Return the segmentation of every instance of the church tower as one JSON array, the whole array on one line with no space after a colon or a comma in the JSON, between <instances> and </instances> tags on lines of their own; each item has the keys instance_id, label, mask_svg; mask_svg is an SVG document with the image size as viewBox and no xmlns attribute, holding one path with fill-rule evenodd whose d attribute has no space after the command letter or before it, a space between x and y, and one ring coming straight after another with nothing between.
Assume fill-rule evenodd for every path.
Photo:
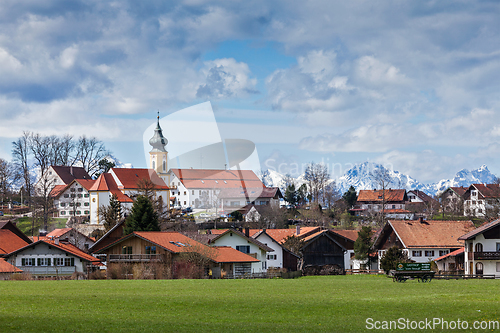
<instances>
[{"instance_id":1,"label":"church tower","mask_svg":"<svg viewBox=\"0 0 500 333\"><path fill-rule=\"evenodd\" d=\"M167 155L168 153L165 148L168 142L168 140L163 136L159 121L159 113L158 111L157 121L157 125L153 137L149 140L149 144L152 146L152 150L149 152L150 156L150 168L155 170L159 177L162 178L167 185L169 184L169 179L167 174L168 170L168 160Z\"/></svg>"}]
</instances>

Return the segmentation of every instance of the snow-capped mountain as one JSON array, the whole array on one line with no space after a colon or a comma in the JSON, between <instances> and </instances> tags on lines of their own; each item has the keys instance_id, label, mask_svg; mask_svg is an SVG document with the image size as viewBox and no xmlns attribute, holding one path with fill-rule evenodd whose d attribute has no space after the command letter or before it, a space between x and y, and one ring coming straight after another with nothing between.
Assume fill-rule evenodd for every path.
<instances>
[{"instance_id":1,"label":"snow-capped mountain","mask_svg":"<svg viewBox=\"0 0 500 333\"><path fill-rule=\"evenodd\" d=\"M345 192L353 185L357 190L373 189L380 188L379 182L377 178L377 174L384 173L388 175L389 180L386 185L393 188L404 188L407 190L418 189L430 195L438 195L449 187L462 186L468 186L475 183L492 183L497 178L488 169L486 165L474 170L461 169L453 178L441 180L435 183L426 184L422 183L408 175L403 174L395 170L390 170L385 168L379 164L368 162L356 165L344 173L344 175L335 180L337 188L341 194ZM278 186L283 192L285 189L285 176L274 170L267 170L261 173L261 178L266 186ZM296 188L305 182L303 174L294 179Z\"/></svg>"}]
</instances>

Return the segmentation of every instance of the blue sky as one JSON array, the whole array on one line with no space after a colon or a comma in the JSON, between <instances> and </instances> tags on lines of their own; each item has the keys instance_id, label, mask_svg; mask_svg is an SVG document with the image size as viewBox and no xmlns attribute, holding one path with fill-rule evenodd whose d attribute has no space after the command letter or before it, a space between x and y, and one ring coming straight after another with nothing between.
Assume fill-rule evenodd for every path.
<instances>
[{"instance_id":1,"label":"blue sky","mask_svg":"<svg viewBox=\"0 0 500 333\"><path fill-rule=\"evenodd\" d=\"M173 2L161 1L24 1L4 0L0 9L0 157L10 160L11 142L25 131L95 136L103 140L120 160L138 167L146 167L142 145L142 132L154 121L157 109L164 115L206 101L211 101L222 137L249 139L256 143L263 166L302 164L312 161L348 166L368 160L388 165L423 182L431 182L450 177L463 168L476 168L486 163L492 172L500 175L500 4L496 1L384 1L235 1L227 2L194 0Z\"/></svg>"}]
</instances>

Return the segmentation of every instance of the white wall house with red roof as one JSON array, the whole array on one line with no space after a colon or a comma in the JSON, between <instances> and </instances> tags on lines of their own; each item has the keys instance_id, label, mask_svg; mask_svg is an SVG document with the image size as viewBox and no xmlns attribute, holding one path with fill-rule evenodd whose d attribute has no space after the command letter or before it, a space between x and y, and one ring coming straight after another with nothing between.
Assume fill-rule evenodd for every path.
<instances>
[{"instance_id":1,"label":"white wall house with red roof","mask_svg":"<svg viewBox=\"0 0 500 333\"><path fill-rule=\"evenodd\" d=\"M81 273L86 273L89 265L100 265L100 261L88 254L82 251L73 245L56 239L52 241L48 240L41 240L25 246L12 252L5 256L6 261L22 270L35 276L69 276L76 272Z\"/></svg>"},{"instance_id":2,"label":"white wall house with red roof","mask_svg":"<svg viewBox=\"0 0 500 333\"><path fill-rule=\"evenodd\" d=\"M86 216L90 216L90 195L89 191L95 181L88 179L76 179L66 185L57 185L52 189L51 194L54 200L54 217Z\"/></svg>"},{"instance_id":3,"label":"white wall house with red roof","mask_svg":"<svg viewBox=\"0 0 500 333\"><path fill-rule=\"evenodd\" d=\"M464 261L465 274L483 275L495 275L498 279L500 276L500 218L491 222L483 224L483 225L461 236L458 240L465 241L465 263Z\"/></svg>"},{"instance_id":4,"label":"white wall house with red roof","mask_svg":"<svg viewBox=\"0 0 500 333\"><path fill-rule=\"evenodd\" d=\"M124 212L131 209L134 197L140 194L141 182L146 181L151 182L155 185L154 194L155 199L161 199L165 209L169 209L169 188L153 169L119 168L113 168L107 173L101 174L90 189L90 224L102 224L98 213L99 207L108 206L113 195L117 196L118 200L121 204Z\"/></svg>"}]
</instances>

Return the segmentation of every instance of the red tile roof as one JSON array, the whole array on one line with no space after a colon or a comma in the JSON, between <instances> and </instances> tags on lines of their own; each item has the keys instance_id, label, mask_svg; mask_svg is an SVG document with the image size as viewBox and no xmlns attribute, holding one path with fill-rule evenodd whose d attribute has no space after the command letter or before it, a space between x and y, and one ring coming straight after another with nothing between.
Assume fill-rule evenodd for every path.
<instances>
[{"instance_id":1,"label":"red tile roof","mask_svg":"<svg viewBox=\"0 0 500 333\"><path fill-rule=\"evenodd\" d=\"M66 166L51 166L52 168L65 184L69 184L70 183L75 179L91 179L91 178L84 168L80 167L78 167L72 166L74 167Z\"/></svg>"},{"instance_id":2,"label":"red tile roof","mask_svg":"<svg viewBox=\"0 0 500 333\"><path fill-rule=\"evenodd\" d=\"M66 189L67 185L55 185L52 189L49 195L56 198L60 196L64 191Z\"/></svg>"},{"instance_id":3,"label":"red tile roof","mask_svg":"<svg viewBox=\"0 0 500 333\"><path fill-rule=\"evenodd\" d=\"M387 209L383 211L385 212L383 213L388 214L407 214L411 213L410 211L402 209Z\"/></svg>"},{"instance_id":4,"label":"red tile roof","mask_svg":"<svg viewBox=\"0 0 500 333\"><path fill-rule=\"evenodd\" d=\"M450 187L451 191L452 190L457 194L462 197L466 191L467 191L468 187Z\"/></svg>"},{"instance_id":5,"label":"red tile roof","mask_svg":"<svg viewBox=\"0 0 500 333\"><path fill-rule=\"evenodd\" d=\"M429 220L421 222L417 220L407 221L409 220L390 220L388 223L396 233L406 248L414 248L419 247L423 248L428 247L440 247L444 248L463 247L463 242L459 241L460 236L474 229L473 221L449 221Z\"/></svg>"},{"instance_id":6,"label":"red tile roof","mask_svg":"<svg viewBox=\"0 0 500 333\"><path fill-rule=\"evenodd\" d=\"M7 262L2 258L0 258L0 273L14 273L23 272L22 270L14 266Z\"/></svg>"},{"instance_id":7,"label":"red tile roof","mask_svg":"<svg viewBox=\"0 0 500 333\"><path fill-rule=\"evenodd\" d=\"M214 262L221 263L230 263L255 262L259 262L259 260L241 252L228 246L215 246L212 248L216 251L211 258Z\"/></svg>"},{"instance_id":8,"label":"red tile roof","mask_svg":"<svg viewBox=\"0 0 500 333\"><path fill-rule=\"evenodd\" d=\"M476 188L484 197L485 198L500 198L500 184L472 184L471 186Z\"/></svg>"},{"instance_id":9,"label":"red tile roof","mask_svg":"<svg viewBox=\"0 0 500 333\"><path fill-rule=\"evenodd\" d=\"M113 173L119 179L117 184L119 189L139 189L138 182L142 179L147 180L151 180L156 186L157 190L168 190L169 188L165 183L157 174L153 169L147 169L125 168L113 168L110 170L110 174Z\"/></svg>"},{"instance_id":10,"label":"red tile roof","mask_svg":"<svg viewBox=\"0 0 500 333\"><path fill-rule=\"evenodd\" d=\"M45 236L48 238L53 237L57 238L62 236L71 230L73 229L71 228L62 228L60 229L56 229L52 231Z\"/></svg>"},{"instance_id":11,"label":"red tile roof","mask_svg":"<svg viewBox=\"0 0 500 333\"><path fill-rule=\"evenodd\" d=\"M332 231L332 232L340 235L350 240L355 242L357 239L359 230L341 230L335 229L330 231Z\"/></svg>"},{"instance_id":12,"label":"red tile roof","mask_svg":"<svg viewBox=\"0 0 500 333\"><path fill-rule=\"evenodd\" d=\"M112 175L108 173L103 173L105 174L101 174L90 189L89 191L108 191L113 194L115 194L120 202L134 202L131 198L121 192L116 183Z\"/></svg>"},{"instance_id":13,"label":"red tile roof","mask_svg":"<svg viewBox=\"0 0 500 333\"><path fill-rule=\"evenodd\" d=\"M18 236L10 230L6 229L0 229L0 255L4 255L10 253L19 249L29 244L29 243L24 240Z\"/></svg>"},{"instance_id":14,"label":"red tile roof","mask_svg":"<svg viewBox=\"0 0 500 333\"><path fill-rule=\"evenodd\" d=\"M499 225L500 225L500 219L498 219L493 221L482 224L481 226L475 229L474 229L467 233L460 236L458 240L466 240L471 239L482 233Z\"/></svg>"},{"instance_id":15,"label":"red tile roof","mask_svg":"<svg viewBox=\"0 0 500 333\"><path fill-rule=\"evenodd\" d=\"M320 230L320 227L301 227L299 236L296 232L296 228L284 229L265 229L267 234L277 242L281 244L285 241L287 237L292 236L297 236L301 238L312 233ZM260 232L264 230L264 229L249 229L249 233L250 237L255 238ZM220 235L231 229L211 229L210 232L214 235Z\"/></svg>"},{"instance_id":16,"label":"red tile roof","mask_svg":"<svg viewBox=\"0 0 500 333\"><path fill-rule=\"evenodd\" d=\"M384 193L384 191L380 190L360 190L357 200L359 202L382 202ZM385 202L396 202L400 201L402 202L406 200L406 189L385 189Z\"/></svg>"},{"instance_id":17,"label":"red tile roof","mask_svg":"<svg viewBox=\"0 0 500 333\"><path fill-rule=\"evenodd\" d=\"M256 188L264 188L265 186L260 179L256 176L254 172L250 170L222 170L200 169L170 169L186 188L191 189L205 188L207 189Z\"/></svg>"},{"instance_id":18,"label":"red tile roof","mask_svg":"<svg viewBox=\"0 0 500 333\"><path fill-rule=\"evenodd\" d=\"M439 261L444 259L448 257L452 257L456 256L465 252L465 247L464 249L463 247L459 249L451 252L445 255L439 257L434 261Z\"/></svg>"},{"instance_id":19,"label":"red tile roof","mask_svg":"<svg viewBox=\"0 0 500 333\"><path fill-rule=\"evenodd\" d=\"M221 190L218 197L223 199L228 198L248 198L246 197L253 198L281 198L283 197L279 188L275 187L261 187L257 188L244 188L246 189L241 188L223 189Z\"/></svg>"}]
</instances>

